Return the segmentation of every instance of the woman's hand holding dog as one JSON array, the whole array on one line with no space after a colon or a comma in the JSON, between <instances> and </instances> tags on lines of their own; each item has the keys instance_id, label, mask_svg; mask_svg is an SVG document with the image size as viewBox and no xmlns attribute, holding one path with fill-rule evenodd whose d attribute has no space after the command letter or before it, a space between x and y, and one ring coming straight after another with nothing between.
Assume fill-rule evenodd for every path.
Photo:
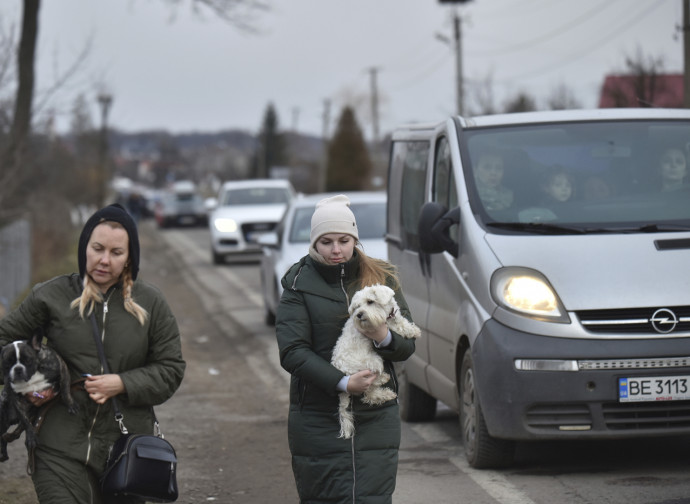
<instances>
[{"instance_id":1,"label":"woman's hand holding dog","mask_svg":"<svg viewBox=\"0 0 690 504\"><path fill-rule=\"evenodd\" d=\"M362 370L350 376L347 386L347 392L351 394L360 395L367 391L378 375L370 370Z\"/></svg>"},{"instance_id":2,"label":"woman's hand holding dog","mask_svg":"<svg viewBox=\"0 0 690 504\"><path fill-rule=\"evenodd\" d=\"M125 387L119 375L115 374L104 374L106 375L86 376L84 387L92 400L99 404L103 404L112 397L125 392Z\"/></svg>"},{"instance_id":3,"label":"woman's hand holding dog","mask_svg":"<svg viewBox=\"0 0 690 504\"><path fill-rule=\"evenodd\" d=\"M34 406L39 407L51 400L58 394L52 387L50 387L39 392L29 393L25 394L28 401Z\"/></svg>"},{"instance_id":4,"label":"woman's hand holding dog","mask_svg":"<svg viewBox=\"0 0 690 504\"><path fill-rule=\"evenodd\" d=\"M360 333L379 344L387 337L388 333L388 326L384 323L379 326L375 328L365 331L360 330Z\"/></svg>"}]
</instances>

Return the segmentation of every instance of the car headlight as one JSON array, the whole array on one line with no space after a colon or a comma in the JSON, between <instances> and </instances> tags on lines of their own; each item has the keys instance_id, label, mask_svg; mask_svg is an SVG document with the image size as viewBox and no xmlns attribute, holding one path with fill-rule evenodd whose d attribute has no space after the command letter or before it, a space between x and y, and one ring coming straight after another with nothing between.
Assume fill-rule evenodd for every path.
<instances>
[{"instance_id":1,"label":"car headlight","mask_svg":"<svg viewBox=\"0 0 690 504\"><path fill-rule=\"evenodd\" d=\"M217 231L225 233L233 232L237 231L238 227L236 221L232 219L226 218L218 218L214 220L214 226Z\"/></svg>"},{"instance_id":2,"label":"car headlight","mask_svg":"<svg viewBox=\"0 0 690 504\"><path fill-rule=\"evenodd\" d=\"M496 303L506 309L528 317L552 322L569 323L570 320L563 306L554 290L544 276L533 269L510 267L497 270L491 278L491 293Z\"/></svg>"}]
</instances>

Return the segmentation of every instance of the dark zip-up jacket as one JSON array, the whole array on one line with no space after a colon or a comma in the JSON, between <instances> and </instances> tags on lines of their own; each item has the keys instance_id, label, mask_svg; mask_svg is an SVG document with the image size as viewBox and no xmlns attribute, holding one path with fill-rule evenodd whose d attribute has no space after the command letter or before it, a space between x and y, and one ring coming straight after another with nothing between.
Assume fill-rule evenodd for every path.
<instances>
[{"instance_id":1,"label":"dark zip-up jacket","mask_svg":"<svg viewBox=\"0 0 690 504\"><path fill-rule=\"evenodd\" d=\"M345 264L323 265L306 256L290 268L282 280L284 290L277 312L276 331L282 367L291 373L289 422L288 434L298 492L302 503L340 502L375 503L389 502L394 489L397 466L397 452L400 440L400 422L396 400L377 406L364 405L358 396L353 396L352 406L355 412L356 432L352 440L339 439L337 384L345 375L330 364L333 349L347 319L349 301L358 289L359 257L356 251L354 257ZM393 333L391 345L376 351L384 358L386 370L392 377L387 386L397 389L392 362L405 360L413 354L415 347L414 341ZM409 310L400 290L396 290L396 299L404 316L410 320Z\"/></svg>"},{"instance_id":2,"label":"dark zip-up jacket","mask_svg":"<svg viewBox=\"0 0 690 504\"><path fill-rule=\"evenodd\" d=\"M179 330L175 319L161 292L155 287L139 279L134 283L132 298L150 314L143 327L132 315L125 311L121 286L113 286L105 296L105 303L96 305L95 314L111 373L119 374L127 391L117 397L127 430L132 433L150 433L154 430L152 406L161 404L171 397L182 381L185 365L182 355ZM35 286L20 306L0 321L0 346L19 339L29 339L37 326L46 329L47 344L58 352L67 364L73 380L77 381L85 374L97 375L103 373L89 318L81 319L77 309L70 308L70 304L81 292L80 279L78 274L60 276ZM73 392L80 408L78 415L70 415L59 399L50 407L40 430L37 457L42 449L85 463L99 474L103 470L109 449L120 433L109 400L104 406L94 403L82 389Z\"/></svg>"}]
</instances>

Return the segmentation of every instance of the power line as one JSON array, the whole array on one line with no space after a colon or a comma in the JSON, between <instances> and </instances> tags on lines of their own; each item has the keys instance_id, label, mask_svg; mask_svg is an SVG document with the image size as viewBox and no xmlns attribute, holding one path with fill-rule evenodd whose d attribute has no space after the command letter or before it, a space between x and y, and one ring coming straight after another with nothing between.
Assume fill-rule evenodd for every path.
<instances>
[{"instance_id":1,"label":"power line","mask_svg":"<svg viewBox=\"0 0 690 504\"><path fill-rule=\"evenodd\" d=\"M497 50L473 53L473 56L489 56L497 54L502 54L522 50L529 47L540 44L552 38L562 35L571 30L588 21L593 16L601 13L602 10L615 4L616 0L606 0L603 7L597 5L573 20L566 23L545 34L533 39L529 40L513 45L506 49Z\"/></svg>"},{"instance_id":2,"label":"power line","mask_svg":"<svg viewBox=\"0 0 690 504\"><path fill-rule=\"evenodd\" d=\"M585 56L594 50L599 48L604 44L617 36L647 16L651 12L659 7L665 0L658 0L655 4L641 12L629 22L616 31L608 32L607 36L595 42L583 50L559 58L560 64L551 63L535 70L530 71L520 75L503 80L512 82L518 80L528 77L532 77L540 75L571 64Z\"/></svg>"}]
</instances>

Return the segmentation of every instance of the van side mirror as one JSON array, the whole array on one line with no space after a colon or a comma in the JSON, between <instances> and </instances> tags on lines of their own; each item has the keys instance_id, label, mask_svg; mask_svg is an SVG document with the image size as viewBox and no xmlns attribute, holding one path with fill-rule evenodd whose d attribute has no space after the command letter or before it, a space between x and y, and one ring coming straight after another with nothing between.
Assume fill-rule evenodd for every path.
<instances>
[{"instance_id":1,"label":"van side mirror","mask_svg":"<svg viewBox=\"0 0 690 504\"><path fill-rule=\"evenodd\" d=\"M436 202L429 202L422 207L418 221L418 233L422 252L433 254L447 251L456 258L459 252L459 247L458 243L452 240L449 234L449 230L452 225L460 224L460 208L457 207L448 211L446 207Z\"/></svg>"}]
</instances>

